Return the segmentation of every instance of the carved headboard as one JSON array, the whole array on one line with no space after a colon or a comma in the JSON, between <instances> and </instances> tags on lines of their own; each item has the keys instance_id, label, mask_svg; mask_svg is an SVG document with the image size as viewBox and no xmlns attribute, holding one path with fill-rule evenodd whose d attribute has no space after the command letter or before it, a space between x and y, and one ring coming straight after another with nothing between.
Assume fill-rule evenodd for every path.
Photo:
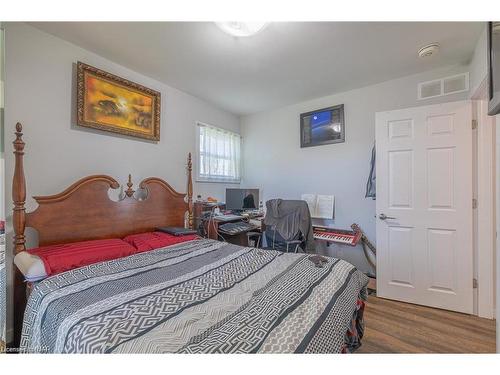
<instances>
[{"instance_id":1,"label":"carved headboard","mask_svg":"<svg viewBox=\"0 0 500 375\"><path fill-rule=\"evenodd\" d=\"M61 193L50 196L38 196L34 197L39 207L32 212L26 214L26 226L34 228L39 232L39 242L40 246L61 243L74 242L91 239L114 238L121 238L129 234L151 231L160 226L174 226L183 227L185 223L185 215L188 210L188 205L185 200L186 194L182 194L175 191L164 181L158 178L149 178L141 182L140 187L146 191L146 198L140 201L135 198L130 186L122 200L114 201L108 197L108 189L119 189L119 183L109 176L101 175L96 175L83 178Z\"/></svg>"},{"instance_id":2,"label":"carved headboard","mask_svg":"<svg viewBox=\"0 0 500 375\"><path fill-rule=\"evenodd\" d=\"M27 213L25 208L26 194L26 183L23 164L25 142L22 138L22 124L16 123L16 138L14 142L15 166L12 189L13 203L14 254L26 250L25 227L33 227L38 233L39 242L41 246L53 244L74 242L93 239L120 238L132 234L151 231L160 226L173 226L184 227L186 220L191 229L193 222L193 204L192 167L191 154L188 155L187 168L187 194L177 192L165 181L156 177L145 178L138 186L145 194L144 198L139 200L135 198L130 174L124 196L118 201L111 200L108 195L109 189L117 189L121 186L114 178L104 175L95 175L82 178L59 194L48 196L34 196L38 206L33 212ZM22 275L15 269L14 295L15 303L14 329L16 333L20 334L24 309L26 301L25 287Z\"/></svg>"}]
</instances>

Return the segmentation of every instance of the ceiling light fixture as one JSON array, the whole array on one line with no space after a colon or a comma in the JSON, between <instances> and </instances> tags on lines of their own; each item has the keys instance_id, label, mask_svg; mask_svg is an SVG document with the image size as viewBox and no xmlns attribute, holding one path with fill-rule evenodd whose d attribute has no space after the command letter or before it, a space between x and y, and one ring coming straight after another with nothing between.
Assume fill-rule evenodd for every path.
<instances>
[{"instance_id":1,"label":"ceiling light fixture","mask_svg":"<svg viewBox=\"0 0 500 375\"><path fill-rule=\"evenodd\" d=\"M216 24L221 30L230 35L237 37L246 37L254 35L263 30L267 26L267 22L216 22Z\"/></svg>"}]
</instances>

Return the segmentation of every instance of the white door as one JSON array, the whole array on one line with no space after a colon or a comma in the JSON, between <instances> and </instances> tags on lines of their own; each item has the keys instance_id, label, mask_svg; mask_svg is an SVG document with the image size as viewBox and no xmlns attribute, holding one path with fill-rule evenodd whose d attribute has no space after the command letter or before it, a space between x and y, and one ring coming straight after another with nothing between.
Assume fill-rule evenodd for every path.
<instances>
[{"instance_id":1,"label":"white door","mask_svg":"<svg viewBox=\"0 0 500 375\"><path fill-rule=\"evenodd\" d=\"M473 247L472 230L473 226L472 203L472 115L470 102L463 101L450 103L376 113L376 183L377 199L376 203L377 267L377 295L386 298L468 313L473 312Z\"/></svg>"}]
</instances>

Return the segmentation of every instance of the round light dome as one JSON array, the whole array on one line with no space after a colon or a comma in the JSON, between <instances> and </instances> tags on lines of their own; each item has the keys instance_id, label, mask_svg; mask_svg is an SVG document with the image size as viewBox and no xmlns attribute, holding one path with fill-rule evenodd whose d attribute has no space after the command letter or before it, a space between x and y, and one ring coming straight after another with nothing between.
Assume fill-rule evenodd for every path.
<instances>
[{"instance_id":1,"label":"round light dome","mask_svg":"<svg viewBox=\"0 0 500 375\"><path fill-rule=\"evenodd\" d=\"M267 26L267 22L216 22L216 25L223 31L230 35L237 37L245 37L249 36L254 35L263 29Z\"/></svg>"},{"instance_id":2,"label":"round light dome","mask_svg":"<svg viewBox=\"0 0 500 375\"><path fill-rule=\"evenodd\" d=\"M420 58L424 58L432 56L438 53L440 47L438 43L433 43L423 47L418 51L418 55Z\"/></svg>"}]
</instances>

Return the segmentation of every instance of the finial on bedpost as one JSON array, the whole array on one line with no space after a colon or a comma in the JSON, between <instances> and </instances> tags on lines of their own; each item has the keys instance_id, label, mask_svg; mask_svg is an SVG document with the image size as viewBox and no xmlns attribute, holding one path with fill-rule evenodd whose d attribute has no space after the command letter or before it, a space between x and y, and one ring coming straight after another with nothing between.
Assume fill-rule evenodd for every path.
<instances>
[{"instance_id":1,"label":"finial on bedpost","mask_svg":"<svg viewBox=\"0 0 500 375\"><path fill-rule=\"evenodd\" d=\"M128 175L128 180L127 184L128 188L125 192L126 196L128 197L132 197L135 192L136 191L132 189L133 183L132 184L131 174Z\"/></svg>"},{"instance_id":2,"label":"finial on bedpost","mask_svg":"<svg viewBox=\"0 0 500 375\"><path fill-rule=\"evenodd\" d=\"M22 125L18 122L16 125L16 138L14 142L15 167L12 187L13 211L13 217L14 239L13 241L15 254L25 250L25 224L26 218L25 211L26 189L23 161L25 144L22 138Z\"/></svg>"},{"instance_id":3,"label":"finial on bedpost","mask_svg":"<svg viewBox=\"0 0 500 375\"><path fill-rule=\"evenodd\" d=\"M188 172L188 185L187 189L188 201L188 225L189 229L193 229L193 198L192 200L193 194L192 169L192 160L191 153L189 153L188 156L188 162L187 166Z\"/></svg>"}]
</instances>

